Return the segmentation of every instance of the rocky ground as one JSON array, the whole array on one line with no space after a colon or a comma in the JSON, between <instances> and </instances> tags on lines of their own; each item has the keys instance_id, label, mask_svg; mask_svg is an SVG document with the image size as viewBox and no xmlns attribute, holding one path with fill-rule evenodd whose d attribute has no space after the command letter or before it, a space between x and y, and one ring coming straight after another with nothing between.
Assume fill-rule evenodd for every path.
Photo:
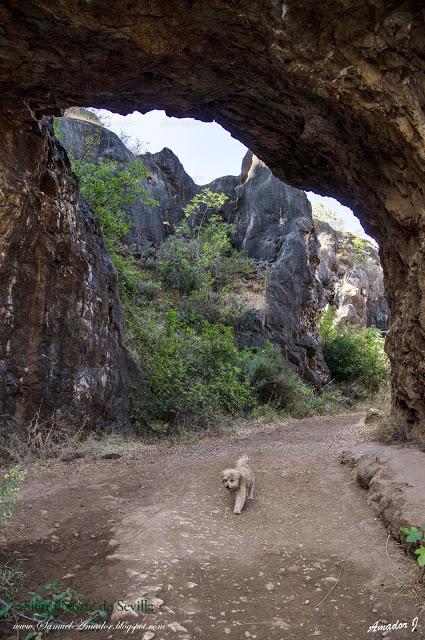
<instances>
[{"instance_id":1,"label":"rocky ground","mask_svg":"<svg viewBox=\"0 0 425 640\"><path fill-rule=\"evenodd\" d=\"M413 585L415 565L391 539L349 472L339 461L339 454L365 438L361 414L288 421L245 430L227 438L212 438L190 445L145 447L121 458L90 462L79 460L29 467L21 505L3 532L1 557L22 557L28 577L27 587L39 587L47 581L58 578L78 589L89 603L150 600L156 612L122 616L113 613L114 624L147 624L127 637L165 639L302 639L318 637L330 640L369 638L368 628L380 619L388 623L407 622L407 630L387 633L391 638L411 638L412 620L419 615L416 637L425 637L423 599ZM230 498L221 487L220 471L244 451L249 455L257 476L257 496L238 517L232 514ZM125 628L88 632L61 632L56 638L126 638ZM4 637L17 637L4 627Z\"/></svg>"}]
</instances>

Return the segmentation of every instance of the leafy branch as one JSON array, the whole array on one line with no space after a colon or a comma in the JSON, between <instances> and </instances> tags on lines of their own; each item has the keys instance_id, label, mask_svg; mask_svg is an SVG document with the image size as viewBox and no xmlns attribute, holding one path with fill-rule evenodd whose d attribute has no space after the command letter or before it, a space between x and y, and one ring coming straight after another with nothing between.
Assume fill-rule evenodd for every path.
<instances>
[{"instance_id":1,"label":"leafy branch","mask_svg":"<svg viewBox=\"0 0 425 640\"><path fill-rule=\"evenodd\" d=\"M405 535L405 542L413 544L417 547L414 551L418 565L423 571L425 567L425 525L421 527L410 526L412 527L404 527L400 529Z\"/></svg>"}]
</instances>

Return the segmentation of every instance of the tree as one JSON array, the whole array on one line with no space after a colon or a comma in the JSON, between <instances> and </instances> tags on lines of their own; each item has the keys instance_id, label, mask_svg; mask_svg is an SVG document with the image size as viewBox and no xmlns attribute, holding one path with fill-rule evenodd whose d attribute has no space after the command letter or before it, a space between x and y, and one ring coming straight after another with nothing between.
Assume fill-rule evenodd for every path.
<instances>
[{"instance_id":1,"label":"tree","mask_svg":"<svg viewBox=\"0 0 425 640\"><path fill-rule=\"evenodd\" d=\"M328 223L330 226L339 231L343 230L343 220L332 211L328 209L321 202L312 204L312 211L313 219Z\"/></svg>"},{"instance_id":2,"label":"tree","mask_svg":"<svg viewBox=\"0 0 425 640\"><path fill-rule=\"evenodd\" d=\"M122 239L129 232L129 223L126 208L137 199L141 199L146 204L156 204L155 200L150 197L145 187L141 185L141 180L146 179L148 174L142 163L138 160L128 163L122 168L118 168L116 164L109 160L102 160L96 163L83 160L72 159L72 168L80 180L80 188L81 192L98 217L104 237L109 249L115 248L117 241Z\"/></svg>"}]
</instances>

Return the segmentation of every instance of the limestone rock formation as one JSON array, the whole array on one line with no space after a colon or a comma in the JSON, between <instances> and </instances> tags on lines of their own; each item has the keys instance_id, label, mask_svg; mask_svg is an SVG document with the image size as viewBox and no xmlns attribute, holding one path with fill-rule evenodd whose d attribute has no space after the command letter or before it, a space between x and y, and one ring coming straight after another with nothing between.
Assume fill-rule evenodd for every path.
<instances>
[{"instance_id":1,"label":"limestone rock formation","mask_svg":"<svg viewBox=\"0 0 425 640\"><path fill-rule=\"evenodd\" d=\"M122 163L134 162L139 156L149 175L148 180L143 180L143 185L153 199L157 201L158 205L146 205L139 200L127 207L130 224L128 243L136 248L142 254L148 253L150 248L159 245L183 217L183 208L199 189L187 173L174 153L166 148L157 153L147 153L137 156L128 149L116 134L104 127L81 119L81 113L77 112L73 118L65 117L59 120L59 136L66 149L78 159L83 158L96 162L101 159Z\"/></svg>"},{"instance_id":2,"label":"limestone rock formation","mask_svg":"<svg viewBox=\"0 0 425 640\"><path fill-rule=\"evenodd\" d=\"M224 217L235 225L234 244L259 263L266 274L264 287L255 297L250 295L250 304L244 315L241 326L236 328L238 336L245 346L260 346L267 339L279 345L283 354L306 380L320 386L327 378L327 370L318 340L316 323L318 304L315 279L318 245L312 221L311 208L304 193L287 185L273 176L270 170L249 151L242 163L241 176L222 176L208 185L211 189L225 193L229 199L222 211ZM152 207L136 202L127 209L132 226L127 241L137 255L145 255L158 246L183 218L183 208L202 187L195 184L185 171L177 157L167 148L158 153L139 156L149 173L148 180L142 183L158 204ZM110 159L120 163L135 161L135 157L115 134L100 126L76 119L61 118L59 130L62 142L68 151L78 158L88 153L93 160Z\"/></svg>"},{"instance_id":3,"label":"limestone rock formation","mask_svg":"<svg viewBox=\"0 0 425 640\"><path fill-rule=\"evenodd\" d=\"M48 123L34 121L18 128L2 121L2 125L8 132L1 140L0 169L1 264L0 279L0 414L3 427L13 428L37 421L40 429L46 420L51 425L95 427L109 425L122 426L127 419L129 383L137 373L122 346L122 316L115 270L107 253L96 217L83 201L77 201L77 184L69 169L69 163L63 148L54 141Z\"/></svg>"},{"instance_id":4,"label":"limestone rock formation","mask_svg":"<svg viewBox=\"0 0 425 640\"><path fill-rule=\"evenodd\" d=\"M386 347L392 364L393 404L403 413L412 428L425 429L425 198L423 189L425 122L423 110L425 27L422 3L412 0L391 3L386 0L336 0L332 2L312 0L259 0L227 2L219 0L148 2L117 4L108 0L80 3L58 0L54 4L35 0L5 0L0 7L0 111L2 119L2 150L13 138L22 137L15 159L7 158L19 180L10 183L5 173L1 184L6 197L2 215L10 220L24 180L32 190L39 179L33 151L24 133L34 118L52 114L61 115L63 108L80 105L108 108L124 114L136 110L165 109L170 115L199 117L202 121L216 119L264 161L277 177L297 187L332 196L351 207L360 218L366 231L379 241L389 312L389 330ZM15 259L24 262L23 247L17 247ZM42 213L33 234L44 224ZM36 300L40 292L37 282L32 295Z\"/></svg>"},{"instance_id":5,"label":"limestone rock formation","mask_svg":"<svg viewBox=\"0 0 425 640\"><path fill-rule=\"evenodd\" d=\"M319 264L317 268L317 277L319 281L320 301L321 309L329 304L335 306L337 311L336 318L337 323L348 323L366 326L375 326L383 330L387 330L387 322L388 308L384 290L383 273L377 250L373 244L367 241L356 243L359 239L352 235L335 229L327 222L315 220L315 226L320 244L319 255Z\"/></svg>"},{"instance_id":6,"label":"limestone rock formation","mask_svg":"<svg viewBox=\"0 0 425 640\"><path fill-rule=\"evenodd\" d=\"M275 177L263 162L248 152L243 161L241 175L237 178L232 177L220 178L209 185L212 189L224 191L230 198L223 211L225 217L235 225L234 243L252 258L261 263L267 273L262 304L257 308L253 307L243 330L247 345L257 344L259 335L279 345L285 358L294 365L304 378L313 384L320 385L326 381L328 373L319 342L316 326L318 306L315 272L318 261L318 243L312 219L311 207L304 192L289 186Z\"/></svg>"}]
</instances>

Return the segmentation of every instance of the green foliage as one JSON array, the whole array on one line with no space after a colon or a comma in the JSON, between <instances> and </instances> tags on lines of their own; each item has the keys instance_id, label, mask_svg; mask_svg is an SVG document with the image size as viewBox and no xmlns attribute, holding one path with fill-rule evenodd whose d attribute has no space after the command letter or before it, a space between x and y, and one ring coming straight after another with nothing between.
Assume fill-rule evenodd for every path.
<instances>
[{"instance_id":1,"label":"green foliage","mask_svg":"<svg viewBox=\"0 0 425 640\"><path fill-rule=\"evenodd\" d=\"M53 131L55 138L59 141L63 140L62 139L62 134L60 126L61 119L57 117L53 117Z\"/></svg>"},{"instance_id":2,"label":"green foliage","mask_svg":"<svg viewBox=\"0 0 425 640\"><path fill-rule=\"evenodd\" d=\"M38 621L43 623L41 627L32 631L25 636L25 640L40 640L49 634L53 623L65 623L58 617L67 614L80 614L78 620L81 624L81 612L87 611L87 606L81 599L81 595L71 587L64 588L56 581L43 585L41 593L33 591L28 592L28 597L15 602L12 597L8 601L2 601L0 611L0 620L15 620L18 612L33 620L35 625ZM107 619L107 611L103 609L90 610L90 615L86 622L88 625L96 620L103 621Z\"/></svg>"},{"instance_id":3,"label":"green foliage","mask_svg":"<svg viewBox=\"0 0 425 640\"><path fill-rule=\"evenodd\" d=\"M323 312L319 321L319 328L324 356L333 379L338 382L346 382L357 381L370 393L376 393L388 382L389 372L389 365L384 349L384 340L378 328L372 327L365 328L347 324L348 325L335 326L335 310L330 308Z\"/></svg>"},{"instance_id":4,"label":"green foliage","mask_svg":"<svg viewBox=\"0 0 425 640\"><path fill-rule=\"evenodd\" d=\"M91 140L89 135L85 142L86 151L82 159L71 158L72 169L79 178L81 192L95 213L99 221L104 238L119 276L121 289L128 293L137 291L140 281L140 275L134 258L128 251L122 242L129 230L129 225L126 208L137 200L141 201L148 206L157 204L156 200L150 197L146 189L141 183L148 175L146 170L142 163L138 160L128 163L121 167L109 160L102 160L98 162L90 162L85 159L96 142Z\"/></svg>"},{"instance_id":5,"label":"green foliage","mask_svg":"<svg viewBox=\"0 0 425 640\"><path fill-rule=\"evenodd\" d=\"M20 488L25 478L25 472L16 466L11 469L4 475L2 484L0 487L0 521L9 519L12 515L17 505L21 501Z\"/></svg>"},{"instance_id":6,"label":"green foliage","mask_svg":"<svg viewBox=\"0 0 425 640\"><path fill-rule=\"evenodd\" d=\"M123 249L121 253L119 253L113 248L110 253L114 265L117 270L119 277L120 290L122 294L124 293L135 295L139 289L141 282L141 276L135 258L130 254L126 254Z\"/></svg>"},{"instance_id":7,"label":"green foliage","mask_svg":"<svg viewBox=\"0 0 425 640\"><path fill-rule=\"evenodd\" d=\"M120 291L124 307L126 326L126 343L145 374L149 392L143 403L134 398L132 416L137 423L147 423L158 433L181 427L197 428L209 424L222 414L236 414L253 408L256 402L271 402L294 415L300 416L324 411L325 402L297 377L283 360L278 349L268 345L259 353L238 349L232 328L222 321L232 316L229 303L235 279L250 277L253 270L252 261L232 247L230 239L231 227L215 213L228 199L224 194L205 189L193 198L184 209L185 220L162 245L147 281L146 271L124 247L123 240L130 229L125 210L135 199L143 198L145 203L155 204L140 183L147 174L139 161L120 167L109 161L95 163L87 160L96 141L88 140L86 155L80 160L71 159L73 168L80 179L81 191L97 215L119 277Z\"/></svg>"},{"instance_id":8,"label":"green foliage","mask_svg":"<svg viewBox=\"0 0 425 640\"><path fill-rule=\"evenodd\" d=\"M154 432L163 433L181 426L195 428L205 426L222 414L234 414L254 408L257 403L267 403L298 417L314 413L323 413L335 400L328 395L319 396L292 371L282 357L279 349L267 343L260 352L237 348L230 319L232 306L227 301L232 298L232 288L237 277L250 277L253 271L252 261L232 248L230 240L231 227L213 211L224 203L221 196L208 191L197 195L185 209L188 219L178 227L175 234L167 239L159 251L148 289L153 289L157 277L155 295L147 299L140 291L145 288L139 283L139 294L123 294L127 332L127 344L145 373L150 392L143 405L134 402L132 415L136 421L147 421Z\"/></svg>"},{"instance_id":9,"label":"green foliage","mask_svg":"<svg viewBox=\"0 0 425 640\"><path fill-rule=\"evenodd\" d=\"M368 255L368 249L371 245L366 240L358 236L354 236L352 239L352 244L354 248L355 257L357 261L361 263L365 261Z\"/></svg>"},{"instance_id":10,"label":"green foliage","mask_svg":"<svg viewBox=\"0 0 425 640\"><path fill-rule=\"evenodd\" d=\"M303 382L282 357L279 347L267 341L262 349L256 353L246 352L245 363L245 370L258 399L262 403L271 404L274 408L283 409L293 417L302 417L313 414L322 414L331 409L334 404L340 399L330 393L319 395L309 386Z\"/></svg>"},{"instance_id":11,"label":"green foliage","mask_svg":"<svg viewBox=\"0 0 425 640\"><path fill-rule=\"evenodd\" d=\"M186 216L191 218L180 225L173 236L169 237L158 252L154 270L148 282L139 281L138 292L123 291L128 346L140 364L146 376L150 392L142 407L136 402L133 407L133 417L137 420L146 420L154 431L162 432L183 426L200 427L210 423L220 414L235 414L253 407L254 399L247 376L242 369L245 356L236 344L232 328L220 322L223 304L230 291L230 283L236 274L249 274L251 269L251 262L232 248L230 241L230 226L214 213L214 209L222 205L226 196L207 190L195 196L185 209ZM194 223L200 215L199 225Z\"/></svg>"},{"instance_id":12,"label":"green foliage","mask_svg":"<svg viewBox=\"0 0 425 640\"><path fill-rule=\"evenodd\" d=\"M77 612L81 610L83 604L79 593L70 587L64 589L60 588L58 582L54 582L43 585L43 593L38 593L33 591L27 592L30 597L27 601L20 603L24 608L37 613L37 617L41 619L49 620L57 618L59 614L67 612Z\"/></svg>"},{"instance_id":13,"label":"green foliage","mask_svg":"<svg viewBox=\"0 0 425 640\"><path fill-rule=\"evenodd\" d=\"M192 227L186 222L178 227L175 235L169 237L160 249L158 259L158 270L161 281L167 287L176 289L182 294L189 294L195 291L198 298L208 301L211 297L214 290L222 288L238 275L248 275L252 269L252 262L241 253L232 248L230 241L230 225L226 223L217 215L211 215L204 227Z\"/></svg>"},{"instance_id":14,"label":"green foliage","mask_svg":"<svg viewBox=\"0 0 425 640\"><path fill-rule=\"evenodd\" d=\"M404 527L400 529L405 535L405 541L416 545L416 549L414 551L418 565L423 569L425 566L425 526L420 527Z\"/></svg>"},{"instance_id":15,"label":"green foliage","mask_svg":"<svg viewBox=\"0 0 425 640\"><path fill-rule=\"evenodd\" d=\"M199 193L195 195L191 201L187 204L183 210L186 218L194 217L198 228L201 228L208 216L209 212L218 210L229 199L223 192L215 192L208 188L205 188Z\"/></svg>"},{"instance_id":16,"label":"green foliage","mask_svg":"<svg viewBox=\"0 0 425 640\"><path fill-rule=\"evenodd\" d=\"M342 231L343 227L342 219L333 212L325 207L322 202L317 202L312 205L312 211L313 219L328 223L332 227L337 230Z\"/></svg>"},{"instance_id":17,"label":"green foliage","mask_svg":"<svg viewBox=\"0 0 425 640\"><path fill-rule=\"evenodd\" d=\"M129 225L125 208L137 199L142 199L147 204L156 204L139 182L147 177L147 171L139 160L126 164L120 168L113 162L109 160L103 160L96 163L73 159L72 161L72 168L80 180L80 188L81 192L95 212L99 220L106 243L110 249L129 232Z\"/></svg>"},{"instance_id":18,"label":"green foliage","mask_svg":"<svg viewBox=\"0 0 425 640\"><path fill-rule=\"evenodd\" d=\"M127 329L130 334L130 342L146 376L150 392L143 409L146 418L155 422L175 426L205 426L219 413L237 413L252 406L252 398L249 386L242 370L241 354L237 348L231 329L220 324L214 324L204 321L200 329L179 321L176 310L170 309L164 314L151 314L147 317L139 307L127 299L125 303L127 322Z\"/></svg>"}]
</instances>

